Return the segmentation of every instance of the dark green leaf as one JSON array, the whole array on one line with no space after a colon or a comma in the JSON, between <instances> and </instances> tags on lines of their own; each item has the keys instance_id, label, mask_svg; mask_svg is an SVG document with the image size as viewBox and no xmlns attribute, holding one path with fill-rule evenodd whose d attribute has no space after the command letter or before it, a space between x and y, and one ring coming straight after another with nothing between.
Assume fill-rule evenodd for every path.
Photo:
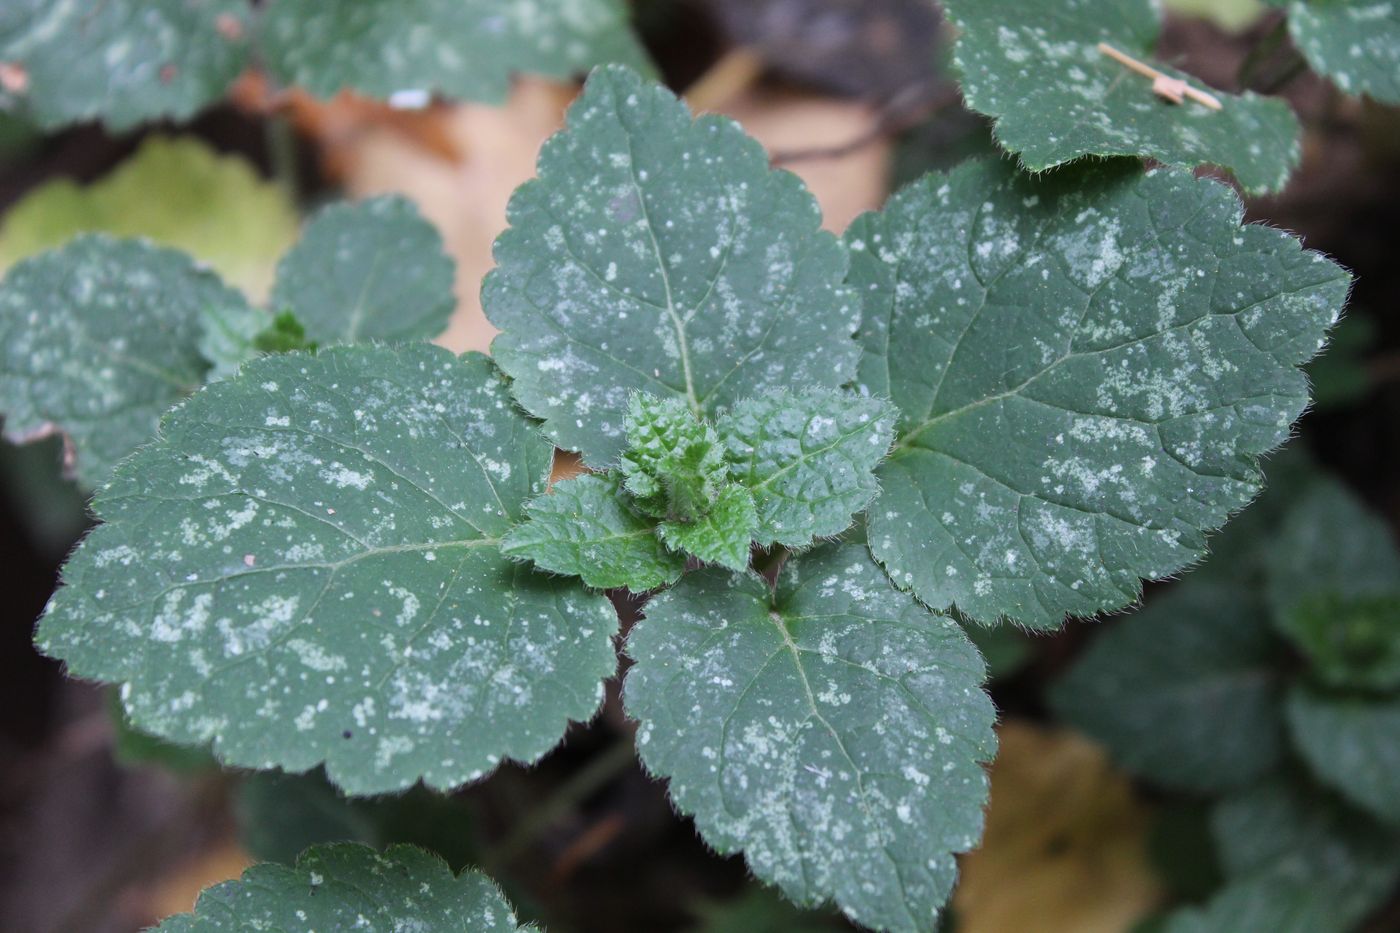
<instances>
[{"instance_id":1,"label":"dark green leaf","mask_svg":"<svg viewBox=\"0 0 1400 933\"><path fill-rule=\"evenodd\" d=\"M1297 497L1271 544L1268 589L1275 625L1303 653L1320 682L1339 688L1387 690L1400 687L1400 555L1388 525L1336 481L1316 481L1302 497Z\"/></svg>"},{"instance_id":2,"label":"dark green leaf","mask_svg":"<svg viewBox=\"0 0 1400 933\"><path fill-rule=\"evenodd\" d=\"M903 411L895 451L878 472L883 492L870 511L870 546L896 582L935 608L956 607L984 623L1005 616L1035 628L1056 627L1066 614L1087 615L1130 605L1140 593L1140 579L1172 575L1204 556L1205 534L1251 500L1260 487L1256 458L1283 443L1307 402L1307 383L1297 368L1317 352L1347 295L1349 275L1277 229L1241 224L1241 203L1228 187L1165 169L1145 174L1124 163L1032 179L999 164L978 163L903 190L881 214L866 215L846 235L854 257L851 277L867 298L860 381L869 394L887 396Z\"/></svg>"},{"instance_id":3,"label":"dark green leaf","mask_svg":"<svg viewBox=\"0 0 1400 933\"><path fill-rule=\"evenodd\" d=\"M213 741L215 755L229 765L301 771L324 762L331 780L352 793L403 789L418 780L443 789L476 779L506 757L532 762L556 743L568 720L591 717L614 666L615 614L606 599L530 571L501 554L500 537L519 519L523 500L544 490L553 450L518 411L488 360L420 347L356 347L263 357L198 393L165 420L158 440L127 460L93 506L101 524L75 553L39 629L38 643L80 677L123 683L125 705L136 727L183 745Z\"/></svg>"},{"instance_id":4,"label":"dark green leaf","mask_svg":"<svg viewBox=\"0 0 1400 933\"><path fill-rule=\"evenodd\" d=\"M79 237L66 246L16 264L0 286L0 407L6 436L20 441L56 429L68 434L75 445L77 477L90 489L104 482L117 461L154 436L161 413L201 384L208 365L199 350L206 309L247 307L244 297L181 253L137 241L92 235Z\"/></svg>"},{"instance_id":5,"label":"dark green leaf","mask_svg":"<svg viewBox=\"0 0 1400 933\"><path fill-rule=\"evenodd\" d=\"M899 931L928 930L950 892L956 872L953 855L977 844L988 783L980 764L994 754L993 707L979 688L985 674L981 658L954 621L932 615L889 584L860 544L828 545L787 561L774 594L761 577L708 570L693 574L650 604L627 642L635 663L624 686L627 709L642 722L637 745L646 768L670 781L670 794L682 812L693 815L701 835L723 855L743 849L752 872L805 907L833 899L847 916L864 925Z\"/></svg>"},{"instance_id":6,"label":"dark green leaf","mask_svg":"<svg viewBox=\"0 0 1400 933\"><path fill-rule=\"evenodd\" d=\"M193 913L174 916L155 929L161 933L253 933L257 931L365 931L369 933L394 933L411 930L435 931L468 930L472 933L511 933L521 929L510 906L494 883L478 872L470 871L456 876L439 857L409 846L394 846L382 854L359 844L336 844L310 849L299 858L295 868L268 862L249 868L240 880L223 883L203 892Z\"/></svg>"},{"instance_id":7,"label":"dark green leaf","mask_svg":"<svg viewBox=\"0 0 1400 933\"><path fill-rule=\"evenodd\" d=\"M1400 826L1400 697L1385 699L1329 695L1300 684L1294 687L1288 698L1287 717L1294 744L1319 780L1338 791L1341 795L1383 820Z\"/></svg>"},{"instance_id":8,"label":"dark green leaf","mask_svg":"<svg viewBox=\"0 0 1400 933\"><path fill-rule=\"evenodd\" d=\"M1132 72L1097 49L1101 42L1140 60L1150 60L1159 32L1159 10L1151 0L1064 0L1037 8L1035 16L1027 16L1023 0L945 0L944 6L960 33L954 55L969 108L995 118L996 139L1032 170L1039 171L1085 156L1141 156L1172 165L1218 164L1232 170L1245 189L1256 192L1282 189L1300 156L1299 125L1286 102L1249 93L1234 95L1212 92L1224 105L1217 111L1190 100L1174 105L1154 93L1153 81ZM1155 61L1153 67L1202 91L1202 82Z\"/></svg>"},{"instance_id":9,"label":"dark green leaf","mask_svg":"<svg viewBox=\"0 0 1400 933\"><path fill-rule=\"evenodd\" d=\"M307 338L320 345L371 340L408 341L437 337L445 328L454 306L454 262L443 252L443 241L433 226L423 219L410 201L398 196L384 196L356 203L335 204L321 211L308 224L299 242L281 261L270 303L275 310L291 310L304 327Z\"/></svg>"},{"instance_id":10,"label":"dark green leaf","mask_svg":"<svg viewBox=\"0 0 1400 933\"><path fill-rule=\"evenodd\" d=\"M1294 0L1288 7L1289 30L1295 43L1313 69L1329 78L1343 91L1350 94L1366 94L1384 103L1400 104L1400 5L1392 0Z\"/></svg>"},{"instance_id":11,"label":"dark green leaf","mask_svg":"<svg viewBox=\"0 0 1400 933\"><path fill-rule=\"evenodd\" d=\"M838 387L854 377L859 348L850 338L861 317L857 296L841 286L848 262L838 241L821 231L818 204L794 175L770 170L764 150L728 119L708 115L695 121L675 96L623 67L596 70L569 116L568 128L543 146L537 179L518 190L510 203L510 227L496 243L497 268L486 280L482 298L487 315L502 331L492 349L525 409L545 420L545 431L563 448L582 451L590 466L610 466L625 447L624 416L633 391L683 399L696 414L712 418L744 397L758 397L781 387Z\"/></svg>"},{"instance_id":12,"label":"dark green leaf","mask_svg":"<svg viewBox=\"0 0 1400 933\"><path fill-rule=\"evenodd\" d=\"M101 116L111 129L126 129L153 118L187 119L222 95L248 61L248 47L244 39L250 12L247 0L103 0L96 2L41 0L7 0L0 8L0 61L23 70L23 89L9 94L0 90L0 107L14 108L47 129Z\"/></svg>"},{"instance_id":13,"label":"dark green leaf","mask_svg":"<svg viewBox=\"0 0 1400 933\"><path fill-rule=\"evenodd\" d=\"M346 88L389 100L400 92L438 92L450 97L491 102L504 101L513 75L520 71L567 79L597 64L612 62L646 67L646 57L628 27L624 0L573 0L545 4L534 0L397 0L387 3L358 0L279 0L267 6L261 28L262 50L275 77L285 83L303 86L318 96L329 97Z\"/></svg>"},{"instance_id":14,"label":"dark green leaf","mask_svg":"<svg viewBox=\"0 0 1400 933\"><path fill-rule=\"evenodd\" d=\"M1106 746L1116 762L1134 773L1167 787L1208 792L1247 785L1273 769L1281 756L1283 732L1278 651L1261 599L1246 588L1191 579L1156 598L1143 610L1100 633L1076 665L1051 690L1050 701L1059 715Z\"/></svg>"}]
</instances>

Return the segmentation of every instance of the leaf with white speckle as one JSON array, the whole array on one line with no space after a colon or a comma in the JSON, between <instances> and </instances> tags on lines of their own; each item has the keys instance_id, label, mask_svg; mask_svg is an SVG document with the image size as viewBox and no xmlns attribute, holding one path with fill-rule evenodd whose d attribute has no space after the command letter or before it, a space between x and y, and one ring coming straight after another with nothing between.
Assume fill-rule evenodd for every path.
<instances>
[{"instance_id":1,"label":"leaf with white speckle","mask_svg":"<svg viewBox=\"0 0 1400 933\"><path fill-rule=\"evenodd\" d=\"M1132 72L1097 49L1100 41L1141 60L1149 60L1159 32L1159 12L1152 0L1065 0L1037 7L1035 16L1027 16L1023 0L945 0L944 6L960 33L954 55L969 108L995 118L997 140L1035 172L1086 156L1123 155L1147 157L1166 164L1193 166L1206 163L1224 166L1251 192L1281 190L1300 157L1299 124L1286 102L1249 93L1234 95L1212 92L1224 105L1217 111L1190 100L1173 105L1154 93L1152 80ZM1155 61L1154 68L1204 91L1201 81Z\"/></svg>"},{"instance_id":2,"label":"leaf with white speckle","mask_svg":"<svg viewBox=\"0 0 1400 933\"><path fill-rule=\"evenodd\" d=\"M417 103L433 92L461 99L497 102L505 100L513 74L523 72L564 79L608 61L646 68L646 56L627 24L627 7L623 0L568 0L564 3L535 0L398 0L392 3L367 3L362 0L279 0L265 9L259 35L263 54L273 75L284 83L300 85L318 96L328 97L346 88L393 102L401 92L406 103Z\"/></svg>"},{"instance_id":3,"label":"leaf with white speckle","mask_svg":"<svg viewBox=\"0 0 1400 933\"><path fill-rule=\"evenodd\" d=\"M158 933L253 933L257 931L363 931L367 933L403 933L410 930L437 931L468 930L474 933L512 933L530 928L520 926L508 901L491 880L476 870L455 875L440 857L411 846L392 846L382 854L360 844L344 843L313 847L299 857L295 867L263 862L246 870L241 878L205 889L192 913L172 916L155 928Z\"/></svg>"},{"instance_id":4,"label":"leaf with white speckle","mask_svg":"<svg viewBox=\"0 0 1400 933\"><path fill-rule=\"evenodd\" d=\"M685 568L684 557L669 552L656 535L656 521L634 511L615 477L588 475L556 482L551 493L525 504L528 520L511 529L503 541L503 552L512 557L532 560L543 569L560 574L581 577L586 585L602 589L627 588L639 593L676 582Z\"/></svg>"},{"instance_id":5,"label":"leaf with white speckle","mask_svg":"<svg viewBox=\"0 0 1400 933\"><path fill-rule=\"evenodd\" d=\"M67 434L75 447L77 476L89 489L104 483L115 463L154 436L162 412L200 385L209 367L200 350L203 314L212 309L247 309L246 299L183 253L134 240L119 240L103 235L86 235L61 248L18 263L0 285L0 409L6 436L19 441L57 428Z\"/></svg>"},{"instance_id":6,"label":"leaf with white speckle","mask_svg":"<svg viewBox=\"0 0 1400 933\"><path fill-rule=\"evenodd\" d=\"M13 109L48 129L101 116L111 129L126 129L153 118L187 119L222 95L248 62L248 47L245 37L250 11L247 0L104 0L97 2L42 0L8 0L0 6L0 60L23 74L19 87L0 92L0 108Z\"/></svg>"},{"instance_id":7,"label":"leaf with white speckle","mask_svg":"<svg viewBox=\"0 0 1400 933\"><path fill-rule=\"evenodd\" d=\"M573 583L538 574L502 555L500 537L519 519L523 500L544 491L553 450L514 406L504 383L487 359L420 345L397 348L364 346L265 357L245 364L236 377L209 385L165 418L159 438L126 460L92 506L102 522L76 550L40 626L36 642L78 677L123 684L123 703L137 728L181 744L212 742L215 756L229 765L302 771L324 762L331 780L352 794L380 793L423 782L444 789L475 780L505 758L533 762L556 744L568 720L589 719L602 699L602 680L614 673L616 617L609 602Z\"/></svg>"},{"instance_id":8,"label":"leaf with white speckle","mask_svg":"<svg viewBox=\"0 0 1400 933\"><path fill-rule=\"evenodd\" d=\"M515 395L562 448L579 450L593 467L609 467L625 446L624 418L633 391L683 399L696 414L712 418L741 399L784 387L838 387L853 378L859 351L851 337L860 320L858 296L841 285L848 261L837 239L821 231L817 202L794 175L770 169L762 148L725 117L705 116L695 120L670 92L621 67L594 71L564 130L545 144L539 159L539 179L521 187L510 202L510 228L496 242L497 268L486 279L482 299L488 318L503 331L492 346L497 362L512 378Z\"/></svg>"},{"instance_id":9,"label":"leaf with white speckle","mask_svg":"<svg viewBox=\"0 0 1400 933\"><path fill-rule=\"evenodd\" d=\"M1288 7L1288 27L1294 42L1314 70L1330 79L1347 94L1366 94L1383 103L1400 104L1400 3L1395 0L1294 0Z\"/></svg>"},{"instance_id":10,"label":"leaf with white speckle","mask_svg":"<svg viewBox=\"0 0 1400 933\"><path fill-rule=\"evenodd\" d=\"M753 873L803 906L831 900L862 925L897 931L930 930L955 881L954 854L977 845L989 784L980 764L994 755L993 706L980 687L986 673L981 659L956 622L931 614L891 585L859 544L829 545L787 561L774 594L760 576L701 570L652 602L628 639L627 652L636 661L625 682L626 709L641 721L637 748L648 770L670 780L670 794L682 812L693 815L701 835L723 855L742 850Z\"/></svg>"},{"instance_id":11,"label":"leaf with white speckle","mask_svg":"<svg viewBox=\"0 0 1400 933\"><path fill-rule=\"evenodd\" d=\"M807 546L816 538L836 536L850 527L854 514L864 510L879 490L873 471L890 449L897 412L889 403L830 390L815 389L794 393L782 392L740 402L719 421L719 433L728 451L732 473L753 493L759 515L758 541L762 545Z\"/></svg>"},{"instance_id":12,"label":"leaf with white speckle","mask_svg":"<svg viewBox=\"0 0 1400 933\"><path fill-rule=\"evenodd\" d=\"M444 330L455 305L453 261L444 253L443 241L434 227L421 217L413 203L399 196L383 196L356 203L337 204L320 211L308 224L299 242L280 261L270 304L273 311L291 309L306 330L307 338L319 344L379 340L392 342L434 338Z\"/></svg>"},{"instance_id":13,"label":"leaf with white speckle","mask_svg":"<svg viewBox=\"0 0 1400 933\"><path fill-rule=\"evenodd\" d=\"M1348 273L1279 230L1242 223L1237 195L1219 183L1169 169L1145 173L1122 161L1032 179L998 163L973 163L905 189L881 212L860 218L846 235L853 255L850 280L864 291L866 315L860 382L868 394L889 397L902 411L895 450L878 471L882 492L870 510L870 546L896 582L936 609L954 606L983 623L1005 616L1031 627L1056 628L1067 614L1088 615L1134 603L1145 579L1174 574L1204 556L1206 535L1256 496L1261 484L1257 458L1284 443L1309 397L1301 366L1320 349L1348 294Z\"/></svg>"}]
</instances>

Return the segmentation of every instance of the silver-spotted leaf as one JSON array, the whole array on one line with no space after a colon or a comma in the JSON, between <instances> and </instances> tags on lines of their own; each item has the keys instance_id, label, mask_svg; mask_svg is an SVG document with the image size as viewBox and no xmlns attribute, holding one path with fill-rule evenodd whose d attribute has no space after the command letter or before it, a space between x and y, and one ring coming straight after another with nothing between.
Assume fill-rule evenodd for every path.
<instances>
[{"instance_id":1,"label":"silver-spotted leaf","mask_svg":"<svg viewBox=\"0 0 1400 933\"><path fill-rule=\"evenodd\" d=\"M816 538L832 537L846 530L879 491L873 471L890 449L897 412L888 402L825 389L815 389L792 393L783 391L740 401L717 424L729 456L731 473L753 493L759 517L758 542L763 545L807 546Z\"/></svg>"},{"instance_id":2,"label":"silver-spotted leaf","mask_svg":"<svg viewBox=\"0 0 1400 933\"><path fill-rule=\"evenodd\" d=\"M634 511L615 477L588 475L556 482L550 494L536 498L525 505L526 521L511 529L503 541L503 552L510 557L530 560L546 571L581 578L586 585L602 589L626 588L639 593L676 582L685 568L684 557L669 552L657 536L656 521Z\"/></svg>"},{"instance_id":3,"label":"silver-spotted leaf","mask_svg":"<svg viewBox=\"0 0 1400 933\"><path fill-rule=\"evenodd\" d=\"M1191 579L1152 601L1145 609L1101 632L1070 672L1051 689L1052 706L1065 721L1103 744L1120 766L1161 786L1192 791L1213 792L1250 784L1272 770L1281 758L1283 745L1281 652L1271 630L1262 599L1249 588Z\"/></svg>"},{"instance_id":4,"label":"silver-spotted leaf","mask_svg":"<svg viewBox=\"0 0 1400 933\"><path fill-rule=\"evenodd\" d=\"M1252 192L1281 190L1300 157L1299 124L1286 102L1249 93L1234 95L1212 92L1224 105L1219 111L1190 100L1174 105L1153 92L1153 81L1131 71L1099 50L1099 42L1141 60L1149 60L1159 32L1159 11L1153 0L1065 0L1040 6L1028 17L1022 0L945 0L944 7L960 32L954 55L968 107L995 119L995 138L1030 170L1040 171L1085 156L1141 156L1172 165L1216 164L1230 169L1244 188ZM1202 82L1158 62L1154 67L1203 91Z\"/></svg>"},{"instance_id":5,"label":"silver-spotted leaf","mask_svg":"<svg viewBox=\"0 0 1400 933\"><path fill-rule=\"evenodd\" d=\"M119 240L103 235L86 235L61 248L18 263L0 285L0 409L6 437L19 440L58 430L70 436L76 453L76 472L82 484L92 489L104 482L117 462L154 436L161 414L200 385L209 366L200 351L204 313L222 308L234 313L247 308L246 298L183 253L135 240Z\"/></svg>"},{"instance_id":6,"label":"silver-spotted leaf","mask_svg":"<svg viewBox=\"0 0 1400 933\"><path fill-rule=\"evenodd\" d=\"M954 853L974 847L980 836L989 783L980 765L994 754L993 707L982 689L983 662L956 622L929 612L891 586L859 544L828 545L788 561L773 593L761 577L706 570L691 575L651 603L629 637L627 652L636 662L625 681L626 708L641 721L637 748L648 770L670 780L670 794L681 811L693 815L702 837L724 855L743 849L752 872L803 906L832 900L856 922L883 930L930 930L955 881Z\"/></svg>"},{"instance_id":7,"label":"silver-spotted leaf","mask_svg":"<svg viewBox=\"0 0 1400 933\"><path fill-rule=\"evenodd\" d=\"M671 549L691 554L702 561L740 571L748 566L751 545L758 526L758 518L751 493L741 485L732 482L723 488L712 505L702 517L690 522L665 520L657 527L661 538Z\"/></svg>"},{"instance_id":8,"label":"silver-spotted leaf","mask_svg":"<svg viewBox=\"0 0 1400 933\"><path fill-rule=\"evenodd\" d=\"M411 102L435 92L454 98L492 102L504 101L514 74L524 72L566 79L595 65L611 62L646 67L646 57L629 28L625 0L573 0L545 4L535 0L399 0L393 3L367 3L362 0L278 0L266 8L260 28L261 50L274 77L326 98L348 88L375 97L394 100L396 94L408 94Z\"/></svg>"},{"instance_id":9,"label":"silver-spotted leaf","mask_svg":"<svg viewBox=\"0 0 1400 933\"><path fill-rule=\"evenodd\" d=\"M436 229L421 217L413 203L399 196L383 196L356 203L337 204L320 211L308 224L299 242L285 255L279 265L270 304L273 311L290 309L304 325L308 339L321 345L371 340L404 341L435 338L444 330L456 303L453 290L455 270Z\"/></svg>"},{"instance_id":10,"label":"silver-spotted leaf","mask_svg":"<svg viewBox=\"0 0 1400 933\"><path fill-rule=\"evenodd\" d=\"M1400 552L1386 523L1336 481L1319 481L1292 502L1292 508L1270 541L1267 585L1275 626L1303 653L1315 678L1332 687L1382 690L1400 689Z\"/></svg>"},{"instance_id":11,"label":"silver-spotted leaf","mask_svg":"<svg viewBox=\"0 0 1400 933\"><path fill-rule=\"evenodd\" d=\"M1334 695L1298 683L1290 692L1287 704L1287 718L1294 745L1318 779L1351 802L1392 825L1400 826L1400 696L1381 697Z\"/></svg>"},{"instance_id":12,"label":"silver-spotted leaf","mask_svg":"<svg viewBox=\"0 0 1400 933\"><path fill-rule=\"evenodd\" d=\"M1368 95L1383 103L1400 104L1400 3L1395 0L1294 0L1288 7L1288 27L1294 42L1314 70L1327 77L1346 93Z\"/></svg>"},{"instance_id":13,"label":"silver-spotted leaf","mask_svg":"<svg viewBox=\"0 0 1400 933\"><path fill-rule=\"evenodd\" d=\"M608 600L526 568L501 553L500 537L520 518L522 502L544 490L553 450L516 408L489 360L421 345L398 348L360 346L265 357L245 364L237 376L206 387L165 418L158 439L125 461L92 506L101 523L78 548L39 627L37 643L79 677L123 684L124 705L137 728L184 745L213 741L215 756L229 765L302 771L324 762L331 780L351 793L391 792L418 781L443 789L474 780L505 757L532 762L559 740L567 720L591 717L616 666L611 641L617 622Z\"/></svg>"},{"instance_id":14,"label":"silver-spotted leaf","mask_svg":"<svg viewBox=\"0 0 1400 933\"><path fill-rule=\"evenodd\" d=\"M817 202L793 174L771 170L762 148L726 117L704 116L695 121L674 95L623 67L596 70L569 115L567 129L544 144L536 179L517 190L510 204L510 228L496 242L497 269L487 277L482 298L487 317L502 330L492 349L525 409L545 420L545 430L561 447L581 451L590 466L609 467L625 447L624 415L632 391L682 398L698 414L712 418L739 399L786 387L838 387L853 378L859 350L850 338L859 322L859 300L841 285L848 262L838 240L821 231Z\"/></svg>"},{"instance_id":15,"label":"silver-spotted leaf","mask_svg":"<svg viewBox=\"0 0 1400 933\"><path fill-rule=\"evenodd\" d=\"M1237 195L1219 183L1169 169L1143 173L1122 162L1035 179L997 163L972 163L903 190L881 213L866 215L846 235L853 254L851 278L865 293L861 385L869 394L889 397L902 412L896 449L878 472L883 493L870 510L870 546L896 582L938 610L952 605L984 623L1004 616L1038 629L1058 626L1065 617L1121 608L1137 600L1141 579L1172 575L1204 555L1205 536L1257 495L1261 481L1256 458L1282 444L1308 400L1306 380L1298 368L1317 352L1346 299L1350 276L1279 230L1242 223Z\"/></svg>"},{"instance_id":16,"label":"silver-spotted leaf","mask_svg":"<svg viewBox=\"0 0 1400 933\"><path fill-rule=\"evenodd\" d=\"M41 0L8 0L0 6L0 60L21 75L8 92L0 91L0 109L14 109L47 129L99 117L112 129L125 129L154 118L187 119L223 94L248 61L247 22L251 13L247 0L103 0L96 2Z\"/></svg>"},{"instance_id":17,"label":"silver-spotted leaf","mask_svg":"<svg viewBox=\"0 0 1400 933\"><path fill-rule=\"evenodd\" d=\"M294 867L265 862L247 869L241 878L205 889L192 913L173 916L155 928L158 933L254 933L258 931L362 931L368 933L463 930L473 933L513 933L522 930L508 901L489 877L472 870L456 876L440 857L411 846L394 846L381 853L361 844L343 843L315 847L302 854Z\"/></svg>"}]
</instances>

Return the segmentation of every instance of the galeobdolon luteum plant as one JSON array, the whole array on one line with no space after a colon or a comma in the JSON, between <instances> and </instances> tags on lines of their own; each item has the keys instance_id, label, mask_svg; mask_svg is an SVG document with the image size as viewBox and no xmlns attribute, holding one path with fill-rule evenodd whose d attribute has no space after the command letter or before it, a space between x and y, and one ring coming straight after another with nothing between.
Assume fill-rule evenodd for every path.
<instances>
[{"instance_id":1,"label":"galeobdolon luteum plant","mask_svg":"<svg viewBox=\"0 0 1400 933\"><path fill-rule=\"evenodd\" d=\"M1246 224L1232 189L1179 166L1225 164L1251 190L1280 187L1294 158L1292 117L1266 100L1228 98L1214 116L1165 102L1096 47L1151 43L1147 4L1079 0L1032 29L984 22L982 7L953 2L969 103L999 118L998 136L1036 170L1091 154L1150 155L1162 168L1123 158L1029 175L1005 161L975 161L906 188L839 238L823 232L814 198L728 119L692 117L670 93L622 66L597 70L513 203L482 302L500 332L490 358L431 347L451 306L451 268L431 229L395 199L325 210L284 260L264 310L184 256L142 243L93 236L16 265L0 290L0 397L9 436L65 431L100 523L73 554L36 638L77 677L114 683L136 728L181 745L206 745L227 766L299 772L318 767L347 794L458 788L508 760L535 762L558 742L568 721L590 719L617 667L617 617L604 588L652 595L623 648L633 663L623 689L641 760L716 851L743 853L753 873L801 905L833 902L857 923L884 930L930 930L956 879L955 855L978 844L995 741L983 661L962 626L1041 628L1133 605L1145 580L1178 574L1205 556L1208 535L1260 492L1259 458L1282 444L1309 400L1301 367L1321 348L1347 297L1349 275L1281 231ZM213 891L165 929L336 928L355 916L377 930L408 920L440 928L515 929L514 916L489 883L415 852L341 846L310 850L293 869L263 866ZM580 452L587 473L548 485L555 448ZM4 48L41 48L24 19L0 20ZM291 15L307 5L280 0L259 16ZM219 4L156 4L171 17ZM1046 98L1015 90L1034 71ZM416 23L451 14L424 0ZM40 100L39 68L28 65L28 93Z\"/></svg>"}]
</instances>

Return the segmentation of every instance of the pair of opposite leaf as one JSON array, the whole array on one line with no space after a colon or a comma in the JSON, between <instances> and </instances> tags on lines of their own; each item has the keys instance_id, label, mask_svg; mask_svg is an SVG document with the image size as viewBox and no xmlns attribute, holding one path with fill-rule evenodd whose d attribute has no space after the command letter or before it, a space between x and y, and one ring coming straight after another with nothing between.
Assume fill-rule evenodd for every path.
<instances>
[{"instance_id":1,"label":"pair of opposite leaf","mask_svg":"<svg viewBox=\"0 0 1400 933\"><path fill-rule=\"evenodd\" d=\"M640 393L632 395L624 425L629 444L611 475L588 475L556 482L551 494L526 504L529 520L511 531L503 544L506 554L530 559L546 570L581 577L587 585L599 588L626 587L639 592L675 583L685 568L685 554L738 572L747 568L751 544L797 547L841 533L878 492L873 471L892 441L894 413L888 403L820 388L800 395L778 392L766 399L741 401L713 425L702 420L681 397L662 399Z\"/></svg>"}]
</instances>

